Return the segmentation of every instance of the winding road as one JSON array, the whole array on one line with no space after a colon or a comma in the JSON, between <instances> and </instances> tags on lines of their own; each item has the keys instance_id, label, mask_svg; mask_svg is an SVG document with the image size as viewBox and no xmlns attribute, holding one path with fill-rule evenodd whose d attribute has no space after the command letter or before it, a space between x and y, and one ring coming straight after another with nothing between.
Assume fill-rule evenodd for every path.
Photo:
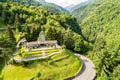
<instances>
[{"instance_id":1,"label":"winding road","mask_svg":"<svg viewBox=\"0 0 120 80\"><path fill-rule=\"evenodd\" d=\"M81 60L83 64L83 66L81 70L78 74L79 75L77 75L72 79L69 80L93 80L96 75L96 72L95 71L93 62L87 58L79 54L75 54L80 60L81 58Z\"/></svg>"},{"instance_id":2,"label":"winding road","mask_svg":"<svg viewBox=\"0 0 120 80\"><path fill-rule=\"evenodd\" d=\"M64 80L93 80L96 75L96 72L94 68L95 67L92 61L88 59L88 58L83 56L79 54L75 54L77 53L74 54L81 60L83 65L81 71L75 76L71 78L67 79ZM34 60L42 58L45 58L53 55L58 53L59 52L56 52L52 54L47 56L41 56L43 57L39 56L28 58L19 59L14 57L14 61L15 60L18 62L25 61ZM61 51L60 49L59 53L60 51Z\"/></svg>"}]
</instances>

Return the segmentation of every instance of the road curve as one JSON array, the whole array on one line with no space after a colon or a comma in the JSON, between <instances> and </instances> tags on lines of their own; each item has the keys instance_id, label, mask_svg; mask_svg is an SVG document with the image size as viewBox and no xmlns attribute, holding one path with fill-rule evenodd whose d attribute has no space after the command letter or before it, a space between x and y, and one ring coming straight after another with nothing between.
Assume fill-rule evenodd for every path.
<instances>
[{"instance_id":1,"label":"road curve","mask_svg":"<svg viewBox=\"0 0 120 80\"><path fill-rule=\"evenodd\" d=\"M80 58L83 64L83 66L81 70L78 74L79 75L77 75L71 80L93 80L96 75L96 72L95 71L93 62L87 58L79 54L74 54L79 58Z\"/></svg>"}]
</instances>

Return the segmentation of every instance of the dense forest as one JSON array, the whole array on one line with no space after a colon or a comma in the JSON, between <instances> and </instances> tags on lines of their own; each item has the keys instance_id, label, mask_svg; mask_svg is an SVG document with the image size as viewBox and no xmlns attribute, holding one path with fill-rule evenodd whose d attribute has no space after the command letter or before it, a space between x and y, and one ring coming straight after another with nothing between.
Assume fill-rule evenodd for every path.
<instances>
[{"instance_id":1,"label":"dense forest","mask_svg":"<svg viewBox=\"0 0 120 80\"><path fill-rule=\"evenodd\" d=\"M0 24L6 27L7 27L7 31L0 33L0 55L0 62L2 58L9 59L10 53L15 50L15 46L18 41L23 38L24 38L28 41L37 41L40 32L43 31L47 40L57 40L59 45L64 45L66 48L79 53L83 54L89 58L94 62L97 73L95 80L119 80L120 78L119 73L120 75L120 22L120 1L118 0L95 0L91 3L84 5L77 9L72 12L71 14L67 13L59 12L61 11L53 6L49 7L48 5L47 8L43 5L38 3L32 4L28 3L28 2L34 0L30 0L26 3L23 2L26 0L10 0L12 1L1 0L0 5ZM22 34L19 39L16 39L15 35L17 34ZM9 27L13 27L14 25L15 29L13 30ZM4 65L0 65L0 69L2 66ZM19 3L17 2L20 1Z\"/></svg>"},{"instance_id":2,"label":"dense forest","mask_svg":"<svg viewBox=\"0 0 120 80\"><path fill-rule=\"evenodd\" d=\"M73 11L73 14L77 16L78 20L78 21L80 24L80 25L82 32L83 36L84 34L84 39L88 41L88 42L93 44L93 47L91 51L89 51L87 56L93 60L95 64L97 72L96 80L118 80L120 79L119 75L120 69L120 31L119 33L120 27L120 7L120 1L118 0L112 0L106 1L102 0L95 0L94 2L84 6L80 7L80 8Z\"/></svg>"},{"instance_id":3,"label":"dense forest","mask_svg":"<svg viewBox=\"0 0 120 80\"><path fill-rule=\"evenodd\" d=\"M102 2L105 2L105 0L92 0L94 1L84 3L84 5L82 5L78 8L73 10L71 14L76 17L79 23L81 23L84 18L89 16L97 7L101 5Z\"/></svg>"},{"instance_id":4,"label":"dense forest","mask_svg":"<svg viewBox=\"0 0 120 80\"><path fill-rule=\"evenodd\" d=\"M0 42L0 47L3 48L13 46L11 45L6 45L4 40L11 40L9 41L7 42L11 42L11 41L15 44L13 44L14 46L20 39L25 37L27 41L37 41L40 31L44 31L46 39L49 40L57 40L59 45L63 45L67 46L65 47L74 51L83 53L87 51L89 48L90 44L82 38L81 30L78 23L77 22L76 18L66 13L52 13L44 8L44 6L34 6L32 5L30 6L17 3L17 2L8 1L6 2L0 2L0 19L2 24L8 24L4 27L8 26L13 27L14 25L15 29L14 31L12 30L8 27L8 33L4 32L6 33L3 35L1 33ZM15 36L17 33L21 33L23 34L19 39L19 40L16 40ZM69 44L70 43L72 44Z\"/></svg>"}]
</instances>

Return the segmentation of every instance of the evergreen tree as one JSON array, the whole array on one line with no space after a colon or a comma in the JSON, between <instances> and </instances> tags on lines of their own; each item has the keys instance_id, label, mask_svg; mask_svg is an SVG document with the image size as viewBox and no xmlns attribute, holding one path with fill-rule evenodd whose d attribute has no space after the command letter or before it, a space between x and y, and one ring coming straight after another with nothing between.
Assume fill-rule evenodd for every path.
<instances>
[{"instance_id":1,"label":"evergreen tree","mask_svg":"<svg viewBox=\"0 0 120 80\"><path fill-rule=\"evenodd\" d=\"M11 42L16 42L16 40L13 32L11 28L10 27L9 25L7 28L7 33L9 40L13 41Z\"/></svg>"},{"instance_id":2,"label":"evergreen tree","mask_svg":"<svg viewBox=\"0 0 120 80\"><path fill-rule=\"evenodd\" d=\"M20 20L19 15L20 14L16 13L15 18L15 23L20 23Z\"/></svg>"}]
</instances>

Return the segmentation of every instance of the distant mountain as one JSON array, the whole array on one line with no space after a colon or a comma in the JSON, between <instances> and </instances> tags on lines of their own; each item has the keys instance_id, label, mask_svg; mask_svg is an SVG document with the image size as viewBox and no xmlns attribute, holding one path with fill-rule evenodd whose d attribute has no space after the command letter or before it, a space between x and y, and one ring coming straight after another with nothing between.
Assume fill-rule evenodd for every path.
<instances>
[{"instance_id":1,"label":"distant mountain","mask_svg":"<svg viewBox=\"0 0 120 80\"><path fill-rule=\"evenodd\" d=\"M72 8L77 5L72 4L64 8L67 9L68 11L72 11Z\"/></svg>"},{"instance_id":2,"label":"distant mountain","mask_svg":"<svg viewBox=\"0 0 120 80\"><path fill-rule=\"evenodd\" d=\"M92 2L88 3L85 5L83 5L78 8L74 10L73 10L71 14L76 17L79 23L81 23L84 18L85 18L93 12L91 11L93 11L99 6L100 6L103 1L104 3L104 0L99 0L101 1L97 0L93 0Z\"/></svg>"},{"instance_id":3,"label":"distant mountain","mask_svg":"<svg viewBox=\"0 0 120 80\"><path fill-rule=\"evenodd\" d=\"M88 0L88 1L80 3L76 5L73 4L66 7L64 8L71 12L76 9L89 3L93 1L94 0Z\"/></svg>"},{"instance_id":4,"label":"distant mountain","mask_svg":"<svg viewBox=\"0 0 120 80\"><path fill-rule=\"evenodd\" d=\"M49 11L53 13L57 13L62 12L67 13L69 12L65 9L55 4L46 2L45 0L12 0L10 1L21 3L21 4L31 6L29 5L39 6L43 6Z\"/></svg>"},{"instance_id":5,"label":"distant mountain","mask_svg":"<svg viewBox=\"0 0 120 80\"><path fill-rule=\"evenodd\" d=\"M43 4L47 2L44 0L34 0Z\"/></svg>"},{"instance_id":6,"label":"distant mountain","mask_svg":"<svg viewBox=\"0 0 120 80\"><path fill-rule=\"evenodd\" d=\"M88 38L89 40L90 41L94 41L98 36L98 35L102 33L103 35L104 33L105 37L107 37L106 35L110 35L113 33L114 30L114 36L115 35L117 30L120 30L119 26L118 26L120 23L119 24L120 18L120 5L117 0L113 1L114 2L110 1L105 1L97 5L96 1L95 3L88 6L87 7L85 11L85 12L89 12L90 11L90 12L86 17L82 20L81 25L83 33L87 40ZM91 10L89 9L91 8L93 8L93 10L89 11ZM111 33L109 34L108 31L111 31ZM116 30L115 32L114 29ZM80 16L79 18L81 18Z\"/></svg>"},{"instance_id":7,"label":"distant mountain","mask_svg":"<svg viewBox=\"0 0 120 80\"><path fill-rule=\"evenodd\" d=\"M57 5L53 3L51 3L45 2L47 3L42 5L44 6L48 9L50 10L50 6L51 7L55 8L62 12L68 13L70 12L65 9L66 8L62 8L62 7ZM54 9L52 10L56 12Z\"/></svg>"}]
</instances>

